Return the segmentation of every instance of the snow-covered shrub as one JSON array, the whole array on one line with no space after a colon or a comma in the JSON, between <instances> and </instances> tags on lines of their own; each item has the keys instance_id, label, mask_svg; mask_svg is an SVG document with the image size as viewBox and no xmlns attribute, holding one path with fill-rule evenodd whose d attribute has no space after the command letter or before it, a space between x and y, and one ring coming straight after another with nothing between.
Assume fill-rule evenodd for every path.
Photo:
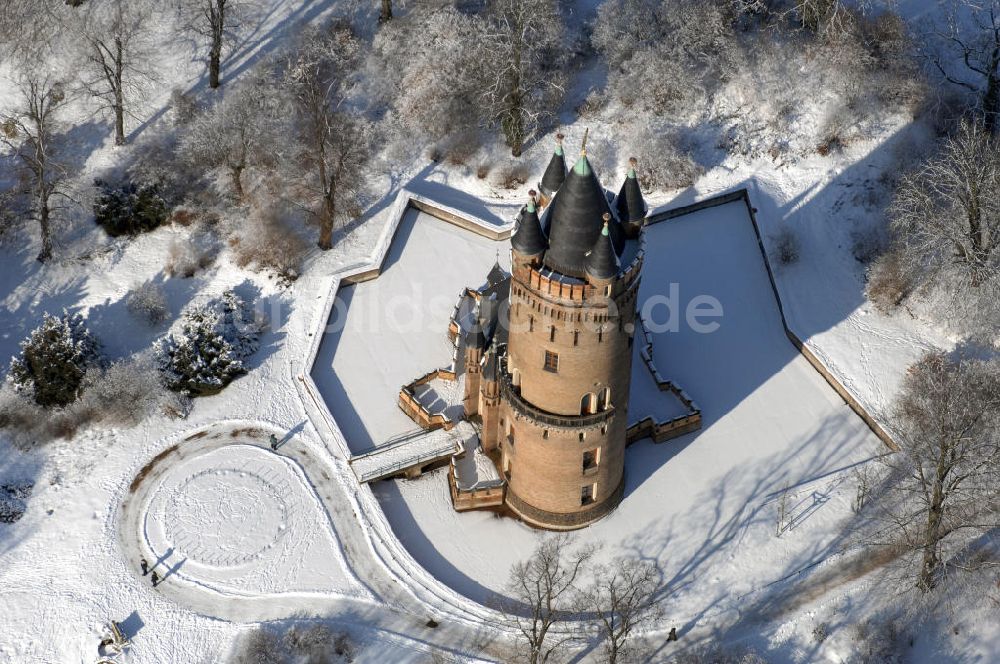
<instances>
[{"instance_id":1,"label":"snow-covered shrub","mask_svg":"<svg viewBox=\"0 0 1000 664\"><path fill-rule=\"evenodd\" d=\"M191 123L199 113L199 107L197 101L193 95L184 91L178 87L171 90L170 101L170 106L173 111L173 117L175 125L180 126L185 126Z\"/></svg>"},{"instance_id":2,"label":"snow-covered shrub","mask_svg":"<svg viewBox=\"0 0 1000 664\"><path fill-rule=\"evenodd\" d=\"M172 334L158 344L160 355L160 366L168 386L173 390L193 396L203 396L218 393L235 378L246 373L247 369L243 361L259 348L259 336L263 326L253 309L253 305L231 291L227 291L219 300L191 309L184 314L181 330L178 334Z\"/></svg>"},{"instance_id":3,"label":"snow-covered shrub","mask_svg":"<svg viewBox=\"0 0 1000 664\"><path fill-rule=\"evenodd\" d=\"M89 370L86 379L86 390L81 400L81 406L92 408L95 413L94 420L117 426L130 427L138 424L149 416L168 407L174 408L178 406L176 396L166 390L154 363L144 356L116 361L103 370L96 368Z\"/></svg>"},{"instance_id":4,"label":"snow-covered shrub","mask_svg":"<svg viewBox=\"0 0 1000 664\"><path fill-rule=\"evenodd\" d=\"M519 188L527 182L530 175L528 168L525 164L511 161L504 164L494 170L491 178L494 185L501 188L510 190Z\"/></svg>"},{"instance_id":5,"label":"snow-covered shrub","mask_svg":"<svg viewBox=\"0 0 1000 664\"><path fill-rule=\"evenodd\" d=\"M137 183L129 180L116 184L97 179L94 184L100 191L95 199L94 206L95 221L104 228L107 233L113 237L127 234L134 235L155 229L167 219L170 210L166 202L160 194L157 185L144 182Z\"/></svg>"},{"instance_id":6,"label":"snow-covered shrub","mask_svg":"<svg viewBox=\"0 0 1000 664\"><path fill-rule=\"evenodd\" d=\"M42 406L64 406L76 400L80 394L87 369L99 362L98 343L86 327L83 317L64 310L61 319L45 313L41 324L20 345L21 353L12 359L9 375L16 389L21 392L31 392L36 403Z\"/></svg>"},{"instance_id":7,"label":"snow-covered shrub","mask_svg":"<svg viewBox=\"0 0 1000 664\"><path fill-rule=\"evenodd\" d=\"M799 239L790 226L784 225L776 232L772 238L772 258L781 265L786 266L796 263L800 255Z\"/></svg>"},{"instance_id":8,"label":"snow-covered shrub","mask_svg":"<svg viewBox=\"0 0 1000 664\"><path fill-rule=\"evenodd\" d=\"M347 635L343 633L335 633L323 624L307 626L292 626L282 636L264 627L255 627L240 638L233 652L227 660L227 664L297 664L314 663L335 664L354 661L354 647Z\"/></svg>"},{"instance_id":9,"label":"snow-covered shrub","mask_svg":"<svg viewBox=\"0 0 1000 664\"><path fill-rule=\"evenodd\" d=\"M630 155L638 159L639 167L636 172L643 190L671 190L689 186L703 171L688 153L679 148L674 135L668 132L655 130L648 125L633 132L628 146Z\"/></svg>"},{"instance_id":10,"label":"snow-covered shrub","mask_svg":"<svg viewBox=\"0 0 1000 664\"><path fill-rule=\"evenodd\" d=\"M324 625L316 624L305 627L292 626L283 636L282 642L288 655L295 661L317 662L322 661L353 661L354 647L347 635L343 633L337 634Z\"/></svg>"},{"instance_id":11,"label":"snow-covered shrub","mask_svg":"<svg viewBox=\"0 0 1000 664\"><path fill-rule=\"evenodd\" d=\"M156 283L149 281L132 288L125 296L126 307L131 314L150 325L156 325L165 321L169 316L169 308L163 287Z\"/></svg>"},{"instance_id":12,"label":"snow-covered shrub","mask_svg":"<svg viewBox=\"0 0 1000 664\"><path fill-rule=\"evenodd\" d=\"M228 664L284 664L285 660L279 640L275 633L263 627L256 627L240 638L234 650L228 659Z\"/></svg>"},{"instance_id":13,"label":"snow-covered shrub","mask_svg":"<svg viewBox=\"0 0 1000 664\"><path fill-rule=\"evenodd\" d=\"M853 628L854 655L846 661L852 664L901 664L907 660L904 651L904 639L896 621L890 618L884 619L872 618L855 624Z\"/></svg>"},{"instance_id":14,"label":"snow-covered shrub","mask_svg":"<svg viewBox=\"0 0 1000 664\"><path fill-rule=\"evenodd\" d=\"M215 260L215 246L204 234L195 234L186 238L174 238L168 249L167 261L164 267L166 274L172 277L191 278L200 271L212 265Z\"/></svg>"},{"instance_id":15,"label":"snow-covered shrub","mask_svg":"<svg viewBox=\"0 0 1000 664\"><path fill-rule=\"evenodd\" d=\"M670 664L771 664L769 660L758 654L752 649L729 648L719 645L707 645L687 648L673 657L669 657L666 661Z\"/></svg>"},{"instance_id":16,"label":"snow-covered shrub","mask_svg":"<svg viewBox=\"0 0 1000 664\"><path fill-rule=\"evenodd\" d=\"M853 231L851 235L852 245L852 254L857 261L865 265L869 264L879 256L885 252L887 241L886 234L883 229L875 227Z\"/></svg>"},{"instance_id":17,"label":"snow-covered shrub","mask_svg":"<svg viewBox=\"0 0 1000 664\"><path fill-rule=\"evenodd\" d=\"M0 523L13 523L19 520L23 515L26 510L26 501L32 492L33 486L31 483L16 483L0 485Z\"/></svg>"},{"instance_id":18,"label":"snow-covered shrub","mask_svg":"<svg viewBox=\"0 0 1000 664\"><path fill-rule=\"evenodd\" d=\"M888 314L898 306L914 287L912 276L906 266L899 252L892 250L875 259L868 268L865 295L880 312Z\"/></svg>"},{"instance_id":19,"label":"snow-covered shrub","mask_svg":"<svg viewBox=\"0 0 1000 664\"><path fill-rule=\"evenodd\" d=\"M276 210L270 208L262 210L254 210L245 226L241 227L237 234L230 238L230 244L233 248L236 264L241 267L252 265L259 269L271 269L286 279L293 280L298 277L302 262L308 249L308 243L282 220Z\"/></svg>"}]
</instances>

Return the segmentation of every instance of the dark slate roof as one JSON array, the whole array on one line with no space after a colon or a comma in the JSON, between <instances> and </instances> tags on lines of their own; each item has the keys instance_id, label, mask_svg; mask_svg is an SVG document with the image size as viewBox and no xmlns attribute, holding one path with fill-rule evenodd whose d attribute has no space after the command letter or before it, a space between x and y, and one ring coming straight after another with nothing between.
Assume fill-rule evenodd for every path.
<instances>
[{"instance_id":1,"label":"dark slate roof","mask_svg":"<svg viewBox=\"0 0 1000 664\"><path fill-rule=\"evenodd\" d=\"M635 223L642 221L646 215L646 207L635 172L635 163L632 159L629 171L617 197L617 212L620 220Z\"/></svg>"},{"instance_id":2,"label":"dark slate roof","mask_svg":"<svg viewBox=\"0 0 1000 664\"><path fill-rule=\"evenodd\" d=\"M603 226L603 215L612 213L606 193L595 175L587 158L584 154L573 167L545 215L546 225L549 241L549 248L544 257L544 263L552 269L567 275L581 278L585 276L585 255L591 250ZM617 221L612 220L610 234L616 253L620 253L624 247L624 233Z\"/></svg>"},{"instance_id":3,"label":"dark slate roof","mask_svg":"<svg viewBox=\"0 0 1000 664\"><path fill-rule=\"evenodd\" d=\"M488 287L495 286L507 279L509 275L503 270L497 261L491 269L487 276L487 283Z\"/></svg>"},{"instance_id":4,"label":"dark slate roof","mask_svg":"<svg viewBox=\"0 0 1000 664\"><path fill-rule=\"evenodd\" d=\"M517 229L511 239L512 248L522 254L529 256L539 255L545 252L549 242L542 230L536 207L534 201L530 201L526 207L521 210Z\"/></svg>"},{"instance_id":5,"label":"dark slate roof","mask_svg":"<svg viewBox=\"0 0 1000 664\"><path fill-rule=\"evenodd\" d=\"M566 176L566 166L562 144L562 135L557 135L558 144L543 175L542 179L539 186L543 194L550 197L561 187L565 180Z\"/></svg>"},{"instance_id":6,"label":"dark slate roof","mask_svg":"<svg viewBox=\"0 0 1000 664\"><path fill-rule=\"evenodd\" d=\"M619 261L614 249L609 230L610 215L608 215L600 234L586 257L586 271L588 275L598 279L610 279L618 273Z\"/></svg>"},{"instance_id":7,"label":"dark slate roof","mask_svg":"<svg viewBox=\"0 0 1000 664\"><path fill-rule=\"evenodd\" d=\"M466 344L472 348L482 349L486 347L487 343L486 337L480 319L480 315L477 310L471 329L466 336Z\"/></svg>"},{"instance_id":8,"label":"dark slate roof","mask_svg":"<svg viewBox=\"0 0 1000 664\"><path fill-rule=\"evenodd\" d=\"M497 367L496 350L493 346L487 353L483 360L482 371L482 379L488 381L497 381Z\"/></svg>"}]
</instances>

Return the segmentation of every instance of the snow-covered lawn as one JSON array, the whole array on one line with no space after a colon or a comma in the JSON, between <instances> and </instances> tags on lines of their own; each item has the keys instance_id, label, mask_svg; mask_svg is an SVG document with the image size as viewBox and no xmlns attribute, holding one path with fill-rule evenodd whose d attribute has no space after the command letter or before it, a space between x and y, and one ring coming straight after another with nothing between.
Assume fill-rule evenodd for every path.
<instances>
[{"instance_id":1,"label":"snow-covered lawn","mask_svg":"<svg viewBox=\"0 0 1000 664\"><path fill-rule=\"evenodd\" d=\"M376 279L340 289L330 317L331 332L324 336L311 374L354 454L363 453L395 436L411 431L418 426L397 407L400 387L432 370L450 365L453 348L447 337L448 322L462 289L481 286L498 254L502 266L509 270L509 243L493 241L410 208L402 218L382 267L383 271Z\"/></svg>"},{"instance_id":2,"label":"snow-covered lawn","mask_svg":"<svg viewBox=\"0 0 1000 664\"><path fill-rule=\"evenodd\" d=\"M703 408L704 430L658 446L644 440L627 450L626 497L613 514L577 534L602 546L601 559L638 555L661 566L664 595L670 595L671 621L732 611L765 584L835 553L840 520L849 513L850 483L843 482L851 466L879 453L882 444L787 340L750 220L741 202L682 216L647 228L647 255L639 302L669 293L671 283L679 284L681 310L697 295L711 295L722 304L724 314L715 333L697 333L681 320L678 331L654 332L655 356L661 371L682 385ZM396 532L415 558L439 579L480 602L503 585L510 565L528 556L536 542L534 531L518 522L485 513L453 513L443 471L416 480L378 483L375 489ZM790 486L782 535L775 537L780 493ZM652 323L666 323L666 309L662 305L650 311Z\"/></svg>"}]
</instances>

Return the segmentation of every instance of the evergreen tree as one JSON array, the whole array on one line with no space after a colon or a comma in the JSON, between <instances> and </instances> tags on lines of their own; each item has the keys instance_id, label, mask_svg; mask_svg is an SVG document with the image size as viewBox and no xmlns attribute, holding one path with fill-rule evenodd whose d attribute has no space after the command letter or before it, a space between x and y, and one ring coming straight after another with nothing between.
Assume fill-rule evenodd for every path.
<instances>
[{"instance_id":1,"label":"evergreen tree","mask_svg":"<svg viewBox=\"0 0 1000 664\"><path fill-rule=\"evenodd\" d=\"M9 373L18 392L31 390L36 403L43 406L64 406L76 400L80 394L86 369L98 362L98 344L86 327L82 316L64 311L62 318L45 314L41 325L33 331L21 344L21 354L12 359Z\"/></svg>"},{"instance_id":2,"label":"evergreen tree","mask_svg":"<svg viewBox=\"0 0 1000 664\"><path fill-rule=\"evenodd\" d=\"M97 179L94 184L102 190L96 198L94 204L95 221L104 228L110 236L115 237L126 234L134 235L154 229L165 221L169 213L169 207L154 184L126 182L117 186Z\"/></svg>"},{"instance_id":3,"label":"evergreen tree","mask_svg":"<svg viewBox=\"0 0 1000 664\"><path fill-rule=\"evenodd\" d=\"M262 326L255 315L252 304L230 290L225 292L219 299L201 307L196 307L186 313L180 334L169 336L160 343L161 365L169 388L195 396L216 394L237 377L246 373L247 368L243 361L257 350Z\"/></svg>"}]
</instances>

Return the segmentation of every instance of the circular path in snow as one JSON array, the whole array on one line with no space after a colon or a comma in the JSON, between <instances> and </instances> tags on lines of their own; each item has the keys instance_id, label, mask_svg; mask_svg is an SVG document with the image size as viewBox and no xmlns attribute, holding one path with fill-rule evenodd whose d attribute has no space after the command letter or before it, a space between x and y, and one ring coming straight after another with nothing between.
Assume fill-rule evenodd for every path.
<instances>
[{"instance_id":1,"label":"circular path in snow","mask_svg":"<svg viewBox=\"0 0 1000 664\"><path fill-rule=\"evenodd\" d=\"M145 493L140 524L142 545L146 559L163 579L184 581L221 592L260 595L298 592L358 595L358 587L344 560L329 518L298 462L244 438L227 436L216 439L208 438L187 442L187 453L162 465L163 471L144 479Z\"/></svg>"}]
</instances>

